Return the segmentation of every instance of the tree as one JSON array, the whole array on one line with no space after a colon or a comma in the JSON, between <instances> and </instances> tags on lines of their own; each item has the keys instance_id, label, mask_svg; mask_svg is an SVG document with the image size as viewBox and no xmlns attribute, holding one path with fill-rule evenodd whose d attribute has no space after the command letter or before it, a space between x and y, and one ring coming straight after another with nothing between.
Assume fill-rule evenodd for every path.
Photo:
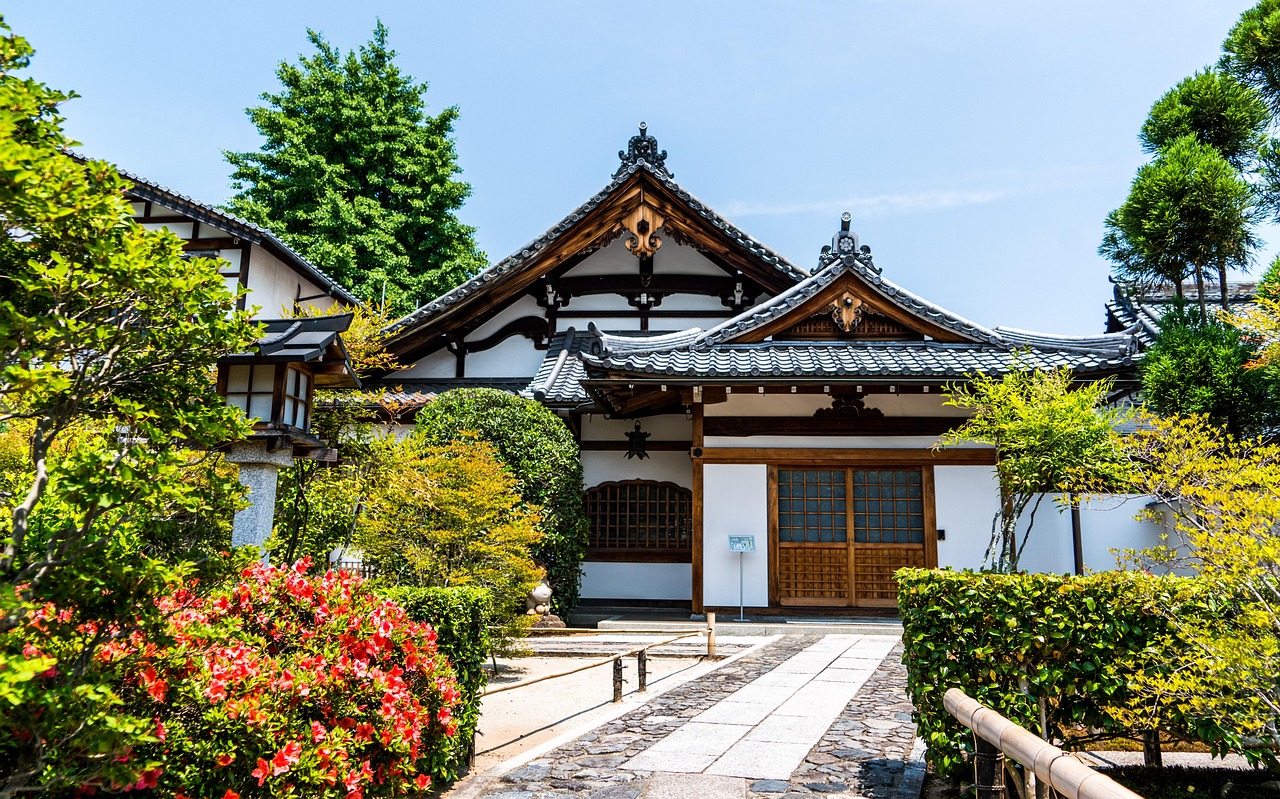
<instances>
[{"instance_id":1,"label":"tree","mask_svg":"<svg viewBox=\"0 0 1280 799\"><path fill-rule=\"evenodd\" d=\"M1152 162L1140 168L1125 203L1106 217L1106 233L1098 253L1114 262L1120 279L1135 282L1173 282L1180 297L1182 278L1191 273L1196 279L1201 320L1207 319L1204 270L1212 268L1224 275L1228 268L1246 268L1258 243L1250 227L1257 217L1254 189L1214 147L1199 142L1193 134L1174 139Z\"/></svg>"},{"instance_id":2,"label":"tree","mask_svg":"<svg viewBox=\"0 0 1280 799\"><path fill-rule=\"evenodd\" d=\"M1207 69L1198 72L1180 82L1153 105L1139 136L1144 152L1157 153L1168 148L1181 137L1191 135L1198 141L1214 148L1237 169L1244 169L1256 155L1270 120L1270 115L1266 104L1257 91L1222 71Z\"/></svg>"},{"instance_id":3,"label":"tree","mask_svg":"<svg viewBox=\"0 0 1280 799\"><path fill-rule=\"evenodd\" d=\"M985 560L988 567L1007 572L1017 571L1019 555L1025 548L1040 504L1047 493L1069 494L1072 506L1080 495L1109 491L1126 482L1127 465L1117 446L1116 423L1121 417L1120 411L1103 407L1114 381L1107 379L1075 386L1071 370L1064 368L1052 371L1017 369L999 379L985 374L974 375L967 384L948 386L946 404L971 410L970 418L940 439L939 446L976 442L993 445L997 451L997 472L1001 507L993 520L992 537ZM1016 541L1016 525L1030 506L1030 513L1021 545Z\"/></svg>"},{"instance_id":4,"label":"tree","mask_svg":"<svg viewBox=\"0 0 1280 799\"><path fill-rule=\"evenodd\" d=\"M1260 434L1273 429L1280 421L1280 409L1275 405L1280 397L1280 384L1273 369L1247 369L1257 356L1255 345L1236 327L1216 318L1203 321L1183 303L1176 303L1161 319L1160 331L1151 347L1145 352L1140 367L1143 384L1143 398L1148 407L1162 416L1207 416L1212 423L1239 437Z\"/></svg>"},{"instance_id":5,"label":"tree","mask_svg":"<svg viewBox=\"0 0 1280 799\"><path fill-rule=\"evenodd\" d=\"M1133 688L1191 718L1209 719L1239 740L1261 740L1272 748L1280 745L1280 601L1280 447L1255 440L1238 440L1201 416L1146 419L1126 441L1125 450L1136 466L1135 489L1152 496L1160 505L1144 515L1169 529L1167 545L1129 554L1130 560L1149 569L1190 569L1207 582L1220 610L1208 625L1199 614L1169 614L1169 621L1188 644L1189 657L1173 668L1136 676ZM1275 752L1254 746L1244 753L1276 763Z\"/></svg>"},{"instance_id":6,"label":"tree","mask_svg":"<svg viewBox=\"0 0 1280 799\"><path fill-rule=\"evenodd\" d=\"M183 480L192 447L213 445L247 433L247 424L215 393L210 371L220 356L246 348L257 336L210 259L186 259L177 237L137 227L122 193L128 184L105 162L82 163L69 155L58 106L73 96L15 74L29 66L33 48L0 21L0 347L0 431L6 441L0 495L8 511L0 516L0 685L0 798L39 788L106 785L137 774L126 753L153 734L153 721L118 711L114 671L94 657L103 646L164 623L155 599L194 568L155 557L158 530L183 514L200 517L213 503L201 486Z\"/></svg>"},{"instance_id":7,"label":"tree","mask_svg":"<svg viewBox=\"0 0 1280 799\"><path fill-rule=\"evenodd\" d=\"M1280 0L1262 0L1256 6L1245 11L1229 33L1223 45L1224 54L1222 65L1244 84L1257 90L1275 113L1280 112Z\"/></svg>"},{"instance_id":8,"label":"tree","mask_svg":"<svg viewBox=\"0 0 1280 799\"><path fill-rule=\"evenodd\" d=\"M435 446L416 433L401 442L391 437L378 440L367 498L368 510L360 521L356 545L377 568L379 578L399 585L486 588L494 598L495 623L511 618L542 575L531 556L542 536L537 510L526 506L516 488L516 481L505 468L491 444L474 438Z\"/></svg>"},{"instance_id":9,"label":"tree","mask_svg":"<svg viewBox=\"0 0 1280 799\"><path fill-rule=\"evenodd\" d=\"M276 72L282 91L261 95L266 104L246 111L265 140L261 152L225 152L237 193L227 204L228 209L281 235L284 240L367 301L380 301L400 315L452 288L485 265L474 241L474 229L461 223L455 215L471 192L469 185L454 179L459 172L452 134L459 110L452 106L431 117L424 112L426 83L416 83L395 65L386 27L379 22L370 42L345 55L313 30L306 34L315 51L293 64L282 62Z\"/></svg>"},{"instance_id":10,"label":"tree","mask_svg":"<svg viewBox=\"0 0 1280 799\"><path fill-rule=\"evenodd\" d=\"M552 603L557 612L563 613L577 604L581 576L580 565L586 550L589 524L585 514L582 470L579 448L566 424L541 404L494 389L456 389L441 395L417 414L417 427L427 443L437 446L464 439L473 434L492 444L517 482L518 489L525 502L541 508L543 538L534 555L544 563L553 593Z\"/></svg>"}]
</instances>

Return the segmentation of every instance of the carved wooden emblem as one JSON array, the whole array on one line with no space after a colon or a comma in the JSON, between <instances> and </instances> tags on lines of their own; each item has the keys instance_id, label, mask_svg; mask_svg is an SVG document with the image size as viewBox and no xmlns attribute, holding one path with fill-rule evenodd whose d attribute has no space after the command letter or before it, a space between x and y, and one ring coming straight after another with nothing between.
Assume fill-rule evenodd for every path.
<instances>
[{"instance_id":1,"label":"carved wooden emblem","mask_svg":"<svg viewBox=\"0 0 1280 799\"><path fill-rule=\"evenodd\" d=\"M621 220L621 224L627 235L624 244L631 253L639 258L652 257L661 246L662 240L657 234L666 219L653 208L643 203Z\"/></svg>"},{"instance_id":2,"label":"carved wooden emblem","mask_svg":"<svg viewBox=\"0 0 1280 799\"><path fill-rule=\"evenodd\" d=\"M832 303L832 317L836 324L845 332L851 332L861 322L864 310L863 300L846 291L841 297Z\"/></svg>"}]
</instances>

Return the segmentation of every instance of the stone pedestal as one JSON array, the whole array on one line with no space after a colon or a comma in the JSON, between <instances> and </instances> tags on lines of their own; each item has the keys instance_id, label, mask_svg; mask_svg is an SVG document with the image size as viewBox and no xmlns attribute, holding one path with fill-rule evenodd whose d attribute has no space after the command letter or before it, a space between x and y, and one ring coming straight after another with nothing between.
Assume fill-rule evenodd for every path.
<instances>
[{"instance_id":1,"label":"stone pedestal","mask_svg":"<svg viewBox=\"0 0 1280 799\"><path fill-rule=\"evenodd\" d=\"M291 447L279 449L269 449L270 441L248 441L233 445L225 456L226 462L239 465L239 480L248 490L247 498L249 506L237 512L233 520L232 547L255 545L262 551L272 531L279 469L292 466L294 461Z\"/></svg>"}]
</instances>

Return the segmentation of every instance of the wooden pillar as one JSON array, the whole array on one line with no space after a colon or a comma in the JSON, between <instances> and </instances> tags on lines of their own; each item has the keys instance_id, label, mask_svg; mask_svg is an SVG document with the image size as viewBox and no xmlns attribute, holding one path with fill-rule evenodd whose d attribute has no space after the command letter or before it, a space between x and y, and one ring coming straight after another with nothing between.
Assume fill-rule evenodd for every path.
<instances>
[{"instance_id":1,"label":"wooden pillar","mask_svg":"<svg viewBox=\"0 0 1280 799\"><path fill-rule=\"evenodd\" d=\"M975 787L978 799L1005 799L1004 778L1004 756L1000 749L979 736L975 732Z\"/></svg>"},{"instance_id":2,"label":"wooden pillar","mask_svg":"<svg viewBox=\"0 0 1280 799\"><path fill-rule=\"evenodd\" d=\"M704 407L702 402L695 400L692 404L692 448L691 453L692 471L691 592L692 613L699 614L704 613L703 594L703 466L702 453L704 444L703 427Z\"/></svg>"}]
</instances>

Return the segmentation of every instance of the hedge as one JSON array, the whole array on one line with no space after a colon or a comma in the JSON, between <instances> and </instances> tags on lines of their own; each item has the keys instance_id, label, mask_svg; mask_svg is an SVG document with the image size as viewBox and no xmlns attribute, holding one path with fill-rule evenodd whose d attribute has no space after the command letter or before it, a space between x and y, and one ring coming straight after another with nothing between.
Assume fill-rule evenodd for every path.
<instances>
[{"instance_id":1,"label":"hedge","mask_svg":"<svg viewBox=\"0 0 1280 799\"><path fill-rule=\"evenodd\" d=\"M1143 670L1166 669L1178 661L1181 644L1168 615L1201 615L1207 620L1216 613L1205 585L1196 579L1121 571L1078 577L1037 574L1002 574L906 569L897 572L908 688L916 708L920 735L928 746L927 760L944 776L954 773L972 749L972 734L945 712L942 699L948 688L956 687L1039 735L1039 700L1044 698L1050 735L1064 740L1086 727L1117 737L1139 737L1143 731L1124 727L1112 712L1145 701L1130 690L1130 677ZM1219 750L1226 748L1231 734L1208 720L1179 717L1169 707L1161 707L1155 715L1164 719L1163 728L1183 738L1202 740Z\"/></svg>"},{"instance_id":2,"label":"hedge","mask_svg":"<svg viewBox=\"0 0 1280 799\"><path fill-rule=\"evenodd\" d=\"M491 601L490 592L479 588L455 587L381 587L379 593L402 607L410 619L431 624L437 633L437 646L453 666L462 696L456 715L457 727L450 764L453 778L461 773L470 762L474 746L474 739L479 720L480 697L488 681L484 665L489 656L491 643L487 624Z\"/></svg>"}]
</instances>

